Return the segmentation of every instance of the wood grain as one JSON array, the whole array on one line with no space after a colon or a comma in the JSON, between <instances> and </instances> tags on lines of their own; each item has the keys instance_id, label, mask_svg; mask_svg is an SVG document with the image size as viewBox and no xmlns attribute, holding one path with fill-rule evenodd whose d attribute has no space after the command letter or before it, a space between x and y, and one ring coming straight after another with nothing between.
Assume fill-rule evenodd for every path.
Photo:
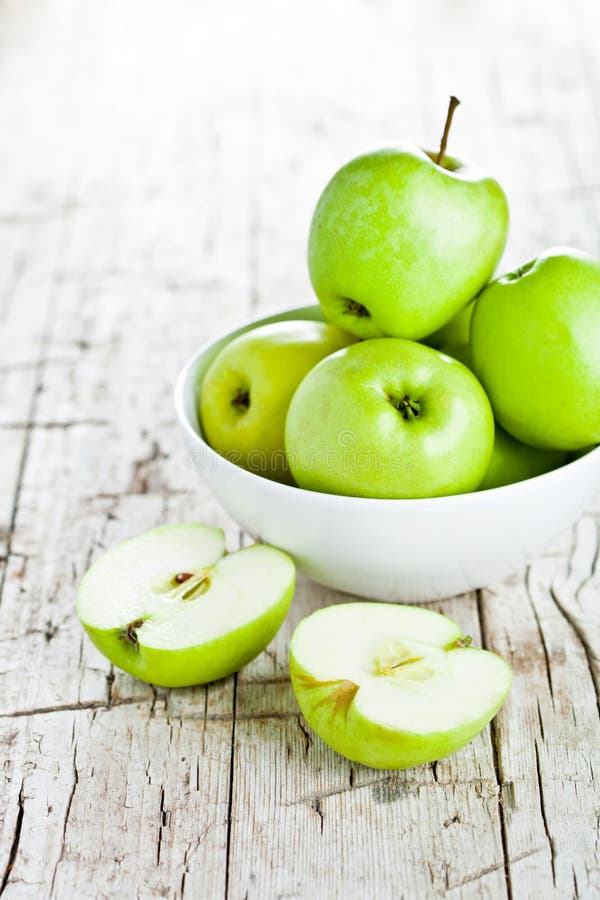
<instances>
[{"instance_id":1,"label":"wood grain","mask_svg":"<svg viewBox=\"0 0 600 900\"><path fill-rule=\"evenodd\" d=\"M267 651L233 679L189 691L156 690L112 669L85 638L74 614L74 593L83 571L107 546L158 523L198 519L224 526L231 549L245 539L197 479L176 432L170 391L179 367L200 342L257 310L297 305L311 300L305 261L306 232L316 197L335 167L362 150L405 136L437 147L449 92L460 96L450 147L487 165L505 186L513 211L506 267L558 242L600 252L600 218L597 5L586 0L493 4L348 0L294 4L133 0L129 3L6 0L0 7L0 673L0 737L4 750L4 790L0 792L0 894L8 898L134 897L269 898L588 898L600 896L598 757L600 670L598 501L591 498L589 513L544 556L502 584L431 606L452 615L478 643L504 654L516 672L511 698L490 729L449 760L403 773L383 773L352 765L324 747L300 716L287 678L287 643L302 616L343 596L301 579L288 621Z\"/></svg>"}]
</instances>

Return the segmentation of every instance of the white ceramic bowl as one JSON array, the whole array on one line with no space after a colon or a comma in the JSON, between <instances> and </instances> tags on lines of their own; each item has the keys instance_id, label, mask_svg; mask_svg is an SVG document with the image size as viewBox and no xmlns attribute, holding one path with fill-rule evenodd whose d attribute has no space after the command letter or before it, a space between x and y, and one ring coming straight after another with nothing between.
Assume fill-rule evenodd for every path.
<instances>
[{"instance_id":1,"label":"white ceramic bowl","mask_svg":"<svg viewBox=\"0 0 600 900\"><path fill-rule=\"evenodd\" d=\"M357 498L312 492L276 483L236 466L213 451L202 437L197 412L203 374L222 346L237 335L264 323L294 319L322 320L318 306L308 306L261 318L216 338L200 347L180 372L175 391L176 412L192 462L225 510L252 536L288 551L306 574L326 586L369 598L409 601L435 599L475 589L504 578L544 550L560 532L573 525L600 487L600 447L575 461L549 473L522 482L482 492L438 498L407 500Z\"/></svg>"}]
</instances>

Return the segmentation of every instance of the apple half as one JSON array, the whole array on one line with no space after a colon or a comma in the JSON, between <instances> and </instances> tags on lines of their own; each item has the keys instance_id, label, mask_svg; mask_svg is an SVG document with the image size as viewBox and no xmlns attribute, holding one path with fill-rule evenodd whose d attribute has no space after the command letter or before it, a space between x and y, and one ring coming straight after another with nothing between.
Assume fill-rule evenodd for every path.
<instances>
[{"instance_id":1,"label":"apple half","mask_svg":"<svg viewBox=\"0 0 600 900\"><path fill-rule=\"evenodd\" d=\"M116 666L144 681L167 687L187 686L209 682L228 676L252 660L268 645L279 629L287 613L295 588L295 567L289 556L273 547L257 544L227 555L222 530L199 524L179 524L156 528L109 551L90 568L82 579L77 596L77 613L93 644Z\"/></svg>"},{"instance_id":2,"label":"apple half","mask_svg":"<svg viewBox=\"0 0 600 900\"><path fill-rule=\"evenodd\" d=\"M496 654L471 647L456 623L439 613L411 606L369 602L357 602L325 607L303 620L295 630L290 647L290 671L293 688L305 720L327 745L350 760L378 769L403 769L440 759L463 747L487 725L506 700L513 679L510 667Z\"/></svg>"}]
</instances>

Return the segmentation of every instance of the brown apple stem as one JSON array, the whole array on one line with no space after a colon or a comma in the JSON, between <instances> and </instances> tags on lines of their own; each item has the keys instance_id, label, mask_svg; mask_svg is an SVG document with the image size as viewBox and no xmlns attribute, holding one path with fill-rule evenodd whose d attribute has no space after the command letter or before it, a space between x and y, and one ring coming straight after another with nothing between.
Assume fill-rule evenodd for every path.
<instances>
[{"instance_id":1,"label":"brown apple stem","mask_svg":"<svg viewBox=\"0 0 600 900\"><path fill-rule=\"evenodd\" d=\"M455 96L451 96L450 98L448 110L443 133L436 162L438 165L442 165L446 150L447 143L454 112L460 102Z\"/></svg>"}]
</instances>

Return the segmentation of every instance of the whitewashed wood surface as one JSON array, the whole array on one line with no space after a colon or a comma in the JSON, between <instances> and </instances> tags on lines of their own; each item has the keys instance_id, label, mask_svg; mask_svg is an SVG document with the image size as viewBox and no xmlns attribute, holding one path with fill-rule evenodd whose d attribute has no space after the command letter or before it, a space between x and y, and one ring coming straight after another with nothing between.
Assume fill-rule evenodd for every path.
<instances>
[{"instance_id":1,"label":"whitewashed wood surface","mask_svg":"<svg viewBox=\"0 0 600 900\"><path fill-rule=\"evenodd\" d=\"M311 209L325 181L339 164L364 149L402 137L436 145L449 92L461 96L450 149L487 165L505 185L513 211L507 267L556 242L600 252L600 70L597 3L574 0L487 2L472 0L304 0L294 3L259 0L4 0L0 5L0 737L4 769L0 797L0 894L5 898L357 898L588 898L600 896L598 762L600 653L598 504L543 557L502 585L432 605L454 616L476 642L502 653L515 668L514 690L496 722L463 751L437 764L391 775L351 765L321 744L300 718L287 678L286 647L298 619L340 596L302 580L287 624L268 650L236 677L197 690L157 691L113 670L85 638L74 613L75 587L88 564L109 545L159 523L200 519L226 527L230 548L244 540L191 470L175 427L171 391L178 368L201 341L253 312L310 301L304 247Z\"/></svg>"}]
</instances>

